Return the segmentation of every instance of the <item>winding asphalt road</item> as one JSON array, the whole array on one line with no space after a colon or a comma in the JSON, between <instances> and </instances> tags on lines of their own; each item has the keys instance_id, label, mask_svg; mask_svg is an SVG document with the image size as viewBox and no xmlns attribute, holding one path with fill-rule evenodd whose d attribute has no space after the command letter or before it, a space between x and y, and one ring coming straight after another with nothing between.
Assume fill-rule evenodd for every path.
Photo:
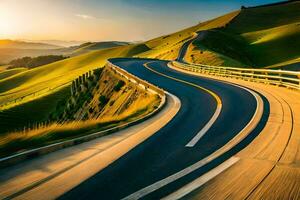
<instances>
[{"instance_id":1,"label":"winding asphalt road","mask_svg":"<svg viewBox=\"0 0 300 200\"><path fill-rule=\"evenodd\" d=\"M256 110L257 103L253 95L247 91L239 87L214 80L194 76L181 73L173 70L167 67L167 61L135 59L119 59L111 59L112 63L143 79L156 85L177 96L181 101L182 106L177 115L164 127L151 137L130 151L122 157L95 175L63 195L59 199L122 199L158 181L170 176L179 171L185 169L205 157L209 155L224 145L238 133L248 124ZM251 141L260 131L263 127L268 116L268 102L264 98L264 115L256 129L245 139L241 143L211 162L162 187L160 187L146 194L139 196L148 199L157 199L165 196L193 180L221 163L233 155L240 150ZM217 107L216 99L210 94L205 91L182 82L177 81L153 72L153 70L169 76L195 84L208 89L212 91L218 95L222 101L222 109L219 116L204 135L194 146L190 147L186 146L199 132L207 123L214 114ZM152 70L144 67L144 63L149 63L148 67Z\"/></svg>"},{"instance_id":2,"label":"winding asphalt road","mask_svg":"<svg viewBox=\"0 0 300 200\"><path fill-rule=\"evenodd\" d=\"M185 64L184 57L190 44L196 40L200 40L205 36L206 32L204 31L200 31L196 33L198 35L196 35L192 38L184 43L180 49L178 56L176 60L177 61L184 62Z\"/></svg>"}]
</instances>

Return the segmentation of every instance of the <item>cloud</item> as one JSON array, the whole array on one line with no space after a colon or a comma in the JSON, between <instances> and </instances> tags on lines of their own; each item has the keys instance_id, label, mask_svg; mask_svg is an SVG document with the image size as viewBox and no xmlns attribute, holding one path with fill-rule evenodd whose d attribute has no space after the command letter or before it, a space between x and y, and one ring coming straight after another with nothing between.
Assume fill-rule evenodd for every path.
<instances>
[{"instance_id":1,"label":"cloud","mask_svg":"<svg viewBox=\"0 0 300 200\"><path fill-rule=\"evenodd\" d=\"M95 19L95 17L90 15L82 14L77 14L74 16L84 19Z\"/></svg>"}]
</instances>

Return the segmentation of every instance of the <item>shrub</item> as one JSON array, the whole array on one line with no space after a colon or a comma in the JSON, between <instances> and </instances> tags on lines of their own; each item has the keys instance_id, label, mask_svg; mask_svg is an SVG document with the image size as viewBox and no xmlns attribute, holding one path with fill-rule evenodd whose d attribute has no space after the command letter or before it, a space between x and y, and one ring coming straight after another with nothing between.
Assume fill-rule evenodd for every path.
<instances>
[{"instance_id":1,"label":"shrub","mask_svg":"<svg viewBox=\"0 0 300 200\"><path fill-rule=\"evenodd\" d=\"M34 68L40 66L52 63L58 61L69 58L61 55L47 55L45 56L40 56L32 58L30 57L25 57L13 60L9 63L11 65L10 68L25 67L31 69L29 68Z\"/></svg>"},{"instance_id":2,"label":"shrub","mask_svg":"<svg viewBox=\"0 0 300 200\"><path fill-rule=\"evenodd\" d=\"M100 105L102 106L106 105L109 99L105 96L103 95L102 94L99 98Z\"/></svg>"},{"instance_id":3,"label":"shrub","mask_svg":"<svg viewBox=\"0 0 300 200\"><path fill-rule=\"evenodd\" d=\"M111 106L116 102L114 100L110 102L109 105Z\"/></svg>"},{"instance_id":4,"label":"shrub","mask_svg":"<svg viewBox=\"0 0 300 200\"><path fill-rule=\"evenodd\" d=\"M117 84L114 86L114 90L117 91L119 91L125 84L125 82L121 80L119 80Z\"/></svg>"},{"instance_id":5,"label":"shrub","mask_svg":"<svg viewBox=\"0 0 300 200\"><path fill-rule=\"evenodd\" d=\"M103 68L98 68L100 69L95 69L93 72L96 77L99 78L103 70Z\"/></svg>"}]
</instances>

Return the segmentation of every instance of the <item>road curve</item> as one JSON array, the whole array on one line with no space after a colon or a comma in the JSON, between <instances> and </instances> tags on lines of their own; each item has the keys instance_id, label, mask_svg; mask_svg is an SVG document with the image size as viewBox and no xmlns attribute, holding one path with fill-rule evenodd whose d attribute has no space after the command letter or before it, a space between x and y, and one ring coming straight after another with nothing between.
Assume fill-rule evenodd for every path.
<instances>
[{"instance_id":1,"label":"road curve","mask_svg":"<svg viewBox=\"0 0 300 200\"><path fill-rule=\"evenodd\" d=\"M205 31L200 31L196 33L195 34L195 35L187 41L183 43L183 44L179 51L178 55L176 59L176 61L179 61L185 63L184 57L185 57L187 50L190 44L194 42L195 40L199 40L203 38L205 35L206 34Z\"/></svg>"},{"instance_id":2,"label":"road curve","mask_svg":"<svg viewBox=\"0 0 300 200\"><path fill-rule=\"evenodd\" d=\"M168 61L163 61L140 59L111 59L113 63L133 74L158 86L170 92L178 97L181 101L182 106L177 115L164 127L151 137L136 147L119 159L95 175L63 195L59 199L122 199L154 183L172 175L196 163L203 158L209 155L221 147L229 141L246 126L253 116L257 107L255 98L247 91L236 86L216 81L211 79L198 77L185 74L175 71L166 67ZM268 112L265 108L264 116L257 127L248 138L221 156L209 163L173 181L146 194L138 196L147 199L157 199L165 196L198 177L224 161L237 152L252 140L260 131L264 125ZM217 107L217 103L214 97L206 91L200 89L182 82L177 81L155 73L154 71L207 88L217 94L222 99L222 110L216 120L199 141L192 147L185 147L201 130L213 116ZM148 69L142 65L149 62Z\"/></svg>"}]
</instances>

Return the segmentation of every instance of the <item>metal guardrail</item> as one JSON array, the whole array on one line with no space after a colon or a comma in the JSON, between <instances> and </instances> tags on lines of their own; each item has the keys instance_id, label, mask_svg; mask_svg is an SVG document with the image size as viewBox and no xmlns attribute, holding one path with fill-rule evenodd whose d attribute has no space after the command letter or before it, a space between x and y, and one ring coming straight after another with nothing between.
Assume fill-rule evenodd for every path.
<instances>
[{"instance_id":1,"label":"metal guardrail","mask_svg":"<svg viewBox=\"0 0 300 200\"><path fill-rule=\"evenodd\" d=\"M199 73L211 75L241 79L254 82L260 82L260 83L276 85L294 89L300 90L300 72L282 70L260 69L243 68L225 67L215 66L192 64L187 64L175 61L173 60L172 65L177 68L194 72Z\"/></svg>"},{"instance_id":2,"label":"metal guardrail","mask_svg":"<svg viewBox=\"0 0 300 200\"><path fill-rule=\"evenodd\" d=\"M107 66L108 66L120 73L120 75L132 82L134 82L141 86L143 89L147 89L154 92L159 94L162 97L166 96L165 95L165 91L157 86L154 85L144 80L143 80L119 67L118 66L113 64L109 61L107 61Z\"/></svg>"}]
</instances>

